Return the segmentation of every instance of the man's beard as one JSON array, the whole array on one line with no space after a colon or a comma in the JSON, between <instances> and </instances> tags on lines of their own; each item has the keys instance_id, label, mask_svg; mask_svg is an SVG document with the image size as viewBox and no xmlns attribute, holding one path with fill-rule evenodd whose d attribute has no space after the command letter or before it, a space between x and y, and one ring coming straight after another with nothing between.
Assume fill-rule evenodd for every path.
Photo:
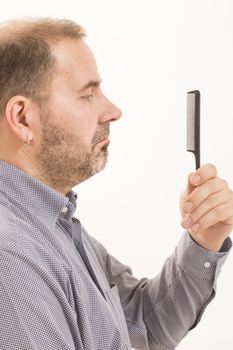
<instances>
[{"instance_id":1,"label":"man's beard","mask_svg":"<svg viewBox=\"0 0 233 350\"><path fill-rule=\"evenodd\" d=\"M105 167L107 160L108 152L107 148L110 142L106 142L98 152L94 147L97 143L105 138L109 135L109 123L104 127L96 132L93 138L89 149L80 136L65 130L51 123L51 113L43 117L41 142L39 151L34 154L37 167L37 178L49 186L62 193L65 194L73 187L78 184L97 173Z\"/></svg>"}]
</instances>

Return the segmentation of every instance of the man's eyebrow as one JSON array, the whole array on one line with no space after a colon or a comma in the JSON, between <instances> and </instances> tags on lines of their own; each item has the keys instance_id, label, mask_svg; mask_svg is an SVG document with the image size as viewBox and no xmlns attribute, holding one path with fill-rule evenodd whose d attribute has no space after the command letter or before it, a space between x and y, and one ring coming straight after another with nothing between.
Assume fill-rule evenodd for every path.
<instances>
[{"instance_id":1,"label":"man's eyebrow","mask_svg":"<svg viewBox=\"0 0 233 350\"><path fill-rule=\"evenodd\" d=\"M102 80L101 78L98 82L98 80L94 81L96 80L91 80L82 87L79 91L80 92L82 92L87 89L91 87L99 87L102 81Z\"/></svg>"}]
</instances>

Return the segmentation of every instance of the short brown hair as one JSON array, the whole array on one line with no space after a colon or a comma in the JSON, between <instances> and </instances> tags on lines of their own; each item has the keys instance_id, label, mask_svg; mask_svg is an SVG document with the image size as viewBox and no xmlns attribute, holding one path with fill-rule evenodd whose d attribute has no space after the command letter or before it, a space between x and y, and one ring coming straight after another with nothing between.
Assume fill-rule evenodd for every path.
<instances>
[{"instance_id":1,"label":"short brown hair","mask_svg":"<svg viewBox=\"0 0 233 350\"><path fill-rule=\"evenodd\" d=\"M51 50L52 45L67 37L76 39L80 39L86 36L84 28L75 22L67 19L59 19L47 18L28 18L12 20L0 24L0 116L5 115L5 110L8 100L15 95L21 95L32 98L40 106L48 101L49 97L49 84L52 80L53 75L55 71L55 66L56 62Z\"/></svg>"}]
</instances>

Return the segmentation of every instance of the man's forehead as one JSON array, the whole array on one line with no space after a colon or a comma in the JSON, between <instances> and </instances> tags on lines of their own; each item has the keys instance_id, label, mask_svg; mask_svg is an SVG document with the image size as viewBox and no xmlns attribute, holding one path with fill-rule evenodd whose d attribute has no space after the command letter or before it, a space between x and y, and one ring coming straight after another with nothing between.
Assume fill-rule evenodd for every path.
<instances>
[{"instance_id":1,"label":"man's forehead","mask_svg":"<svg viewBox=\"0 0 233 350\"><path fill-rule=\"evenodd\" d=\"M92 71L93 73L97 73L97 77L92 77L92 79L98 78L98 72L95 58L92 52L88 46L83 39L65 39L57 44L53 49L53 53L56 60L57 70L62 73L66 75L72 74L72 75L87 71Z\"/></svg>"}]
</instances>

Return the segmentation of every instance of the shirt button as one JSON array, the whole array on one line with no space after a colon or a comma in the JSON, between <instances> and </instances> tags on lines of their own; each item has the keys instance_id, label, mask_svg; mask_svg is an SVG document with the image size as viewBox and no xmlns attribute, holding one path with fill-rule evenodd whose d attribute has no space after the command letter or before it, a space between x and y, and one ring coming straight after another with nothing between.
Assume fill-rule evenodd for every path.
<instances>
[{"instance_id":1,"label":"shirt button","mask_svg":"<svg viewBox=\"0 0 233 350\"><path fill-rule=\"evenodd\" d=\"M66 213L68 209L66 206L62 208L61 212Z\"/></svg>"},{"instance_id":2,"label":"shirt button","mask_svg":"<svg viewBox=\"0 0 233 350\"><path fill-rule=\"evenodd\" d=\"M205 262L204 265L205 268L208 268L212 265L208 262Z\"/></svg>"}]
</instances>

